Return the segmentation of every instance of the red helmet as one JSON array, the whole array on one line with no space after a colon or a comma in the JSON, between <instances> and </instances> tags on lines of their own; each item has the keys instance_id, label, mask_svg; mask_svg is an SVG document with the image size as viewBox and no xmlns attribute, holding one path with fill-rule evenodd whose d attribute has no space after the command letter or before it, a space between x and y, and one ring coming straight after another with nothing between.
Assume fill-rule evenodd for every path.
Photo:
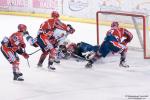
<instances>
[{"instance_id":1,"label":"red helmet","mask_svg":"<svg viewBox=\"0 0 150 100\"><path fill-rule=\"evenodd\" d=\"M59 13L56 11L52 11L51 16L53 18L58 18L59 17Z\"/></svg>"},{"instance_id":2,"label":"red helmet","mask_svg":"<svg viewBox=\"0 0 150 100\"><path fill-rule=\"evenodd\" d=\"M18 31L22 32L26 31L27 28L26 25L22 24L19 24L18 27Z\"/></svg>"},{"instance_id":3,"label":"red helmet","mask_svg":"<svg viewBox=\"0 0 150 100\"><path fill-rule=\"evenodd\" d=\"M119 27L119 23L116 21L115 21L111 23L111 27Z\"/></svg>"},{"instance_id":4,"label":"red helmet","mask_svg":"<svg viewBox=\"0 0 150 100\"><path fill-rule=\"evenodd\" d=\"M75 43L72 43L67 46L67 51L72 52L72 54L75 50L77 46Z\"/></svg>"}]
</instances>

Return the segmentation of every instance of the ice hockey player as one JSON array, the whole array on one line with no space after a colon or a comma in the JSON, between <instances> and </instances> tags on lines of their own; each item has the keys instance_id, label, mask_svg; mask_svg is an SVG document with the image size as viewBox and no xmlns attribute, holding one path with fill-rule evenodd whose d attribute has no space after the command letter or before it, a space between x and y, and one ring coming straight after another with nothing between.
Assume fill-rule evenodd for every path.
<instances>
[{"instance_id":1,"label":"ice hockey player","mask_svg":"<svg viewBox=\"0 0 150 100\"><path fill-rule=\"evenodd\" d=\"M59 42L63 40L63 38L66 38L68 34L68 33L71 34L75 31L74 30L71 26L72 25L67 25L63 23L58 19L59 17L59 13L56 11L52 11L51 16L51 18L50 18L41 24L40 27L38 34L36 39L33 39L28 33L26 37L27 41L29 41L31 45L36 46L36 44L38 44L43 52L42 53L39 60L38 65L38 67L42 67L42 64L45 59L47 55L49 55L48 68L54 70L56 69L52 66L54 61L57 63L61 62L58 60L57 59L57 53L56 48ZM58 36L58 31L60 32L61 30L61 34L60 34ZM64 33L65 30L67 33L67 34L62 34L63 33Z\"/></svg>"},{"instance_id":2,"label":"ice hockey player","mask_svg":"<svg viewBox=\"0 0 150 100\"><path fill-rule=\"evenodd\" d=\"M94 46L88 43L84 42L78 42L80 43L75 44L77 43L69 43L65 46L61 45L60 48L61 51L60 52L64 53L60 55L62 55L62 58L67 59L71 57L76 58L78 60L84 60L88 59L89 54L90 54L94 53L98 51L99 47L98 45L94 45Z\"/></svg>"},{"instance_id":3,"label":"ice hockey player","mask_svg":"<svg viewBox=\"0 0 150 100\"><path fill-rule=\"evenodd\" d=\"M22 24L19 24L18 27L18 31L14 33L8 38L9 37L4 37L2 41L1 42L2 46L1 44L1 51L5 57L9 62L12 66L13 74L13 80L20 81L24 81L23 77L22 76L24 75L20 72L19 67L19 58L17 54L23 55L22 56L26 59L30 58L29 57L29 56L25 51L26 44L24 42L23 37L23 33L26 32L27 28L26 25Z\"/></svg>"},{"instance_id":4,"label":"ice hockey player","mask_svg":"<svg viewBox=\"0 0 150 100\"><path fill-rule=\"evenodd\" d=\"M54 53L50 53L49 56L49 61L48 66L52 66L53 64L53 62L60 63L60 62L57 58L57 49L56 49L60 42L64 40L63 39L67 37L68 34L70 34L74 33L75 30L73 29L71 25L67 25L63 23L59 20L59 13L56 11L52 11L51 16L51 18L46 21L42 24L41 24L40 28L40 32L48 34L49 39L51 44L52 44L53 48L54 52L55 51ZM40 59L38 63L38 65L39 67L43 65L42 64L45 59L47 55L47 53L43 52L41 55ZM64 33L67 32L66 34ZM40 41L39 42L40 44Z\"/></svg>"},{"instance_id":5,"label":"ice hockey player","mask_svg":"<svg viewBox=\"0 0 150 100\"><path fill-rule=\"evenodd\" d=\"M127 65L126 63L126 59L127 47L127 43L128 43L132 40L133 36L131 32L130 32L126 29L125 28L121 28L119 27L119 23L117 22L112 22L111 27L111 28L107 33L105 38L98 51L99 52L95 52L95 54L91 56L88 62L85 66L85 67L90 68L92 67L92 65L96 60L102 58L100 57L105 57L109 54L108 53L112 52L116 53L120 53L121 57L120 60L120 64L118 64L122 67L129 67L128 63Z\"/></svg>"},{"instance_id":6,"label":"ice hockey player","mask_svg":"<svg viewBox=\"0 0 150 100\"><path fill-rule=\"evenodd\" d=\"M81 43L77 43L77 46L75 50L74 51L73 56L76 56L77 55L86 59L88 59L89 54L93 54L95 51L96 53L99 48L99 45L94 45L94 46L88 43L84 42L79 42Z\"/></svg>"}]
</instances>

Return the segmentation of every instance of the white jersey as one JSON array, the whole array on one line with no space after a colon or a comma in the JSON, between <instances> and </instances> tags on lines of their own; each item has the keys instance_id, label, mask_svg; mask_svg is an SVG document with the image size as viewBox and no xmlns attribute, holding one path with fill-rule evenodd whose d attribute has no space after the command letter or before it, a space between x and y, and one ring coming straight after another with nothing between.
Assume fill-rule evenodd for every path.
<instances>
[{"instance_id":1,"label":"white jersey","mask_svg":"<svg viewBox=\"0 0 150 100\"><path fill-rule=\"evenodd\" d=\"M66 39L68 35L69 34L65 31L60 29L55 29L54 32L53 37L54 35L55 39L57 39L59 41L59 45L63 44Z\"/></svg>"}]
</instances>

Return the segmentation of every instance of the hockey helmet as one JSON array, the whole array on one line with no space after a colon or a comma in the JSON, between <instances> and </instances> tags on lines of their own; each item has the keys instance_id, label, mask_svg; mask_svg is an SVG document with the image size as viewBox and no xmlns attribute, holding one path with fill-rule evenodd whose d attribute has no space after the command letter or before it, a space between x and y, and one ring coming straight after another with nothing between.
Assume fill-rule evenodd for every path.
<instances>
[{"instance_id":1,"label":"hockey helmet","mask_svg":"<svg viewBox=\"0 0 150 100\"><path fill-rule=\"evenodd\" d=\"M67 46L67 51L72 52L73 53L77 47L76 43L72 43Z\"/></svg>"},{"instance_id":2,"label":"hockey helmet","mask_svg":"<svg viewBox=\"0 0 150 100\"><path fill-rule=\"evenodd\" d=\"M59 17L59 13L56 11L52 11L51 16L53 18L58 18Z\"/></svg>"},{"instance_id":3,"label":"hockey helmet","mask_svg":"<svg viewBox=\"0 0 150 100\"><path fill-rule=\"evenodd\" d=\"M111 23L111 27L119 27L119 23L116 21L115 21Z\"/></svg>"},{"instance_id":4,"label":"hockey helmet","mask_svg":"<svg viewBox=\"0 0 150 100\"><path fill-rule=\"evenodd\" d=\"M2 41L1 42L2 46L4 44L8 44L9 42L9 41L8 37L4 37Z\"/></svg>"},{"instance_id":5,"label":"hockey helmet","mask_svg":"<svg viewBox=\"0 0 150 100\"><path fill-rule=\"evenodd\" d=\"M18 25L18 30L19 32L23 32L26 31L27 27L25 26L27 25L21 24Z\"/></svg>"}]
</instances>

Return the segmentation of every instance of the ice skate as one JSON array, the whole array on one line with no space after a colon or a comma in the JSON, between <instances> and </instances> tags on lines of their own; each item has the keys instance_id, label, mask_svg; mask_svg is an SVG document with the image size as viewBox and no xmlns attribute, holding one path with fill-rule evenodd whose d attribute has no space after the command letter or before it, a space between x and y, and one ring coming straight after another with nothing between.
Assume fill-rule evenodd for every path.
<instances>
[{"instance_id":1,"label":"ice skate","mask_svg":"<svg viewBox=\"0 0 150 100\"><path fill-rule=\"evenodd\" d=\"M58 64L60 63L60 60L59 59L55 59L54 62Z\"/></svg>"},{"instance_id":2,"label":"ice skate","mask_svg":"<svg viewBox=\"0 0 150 100\"><path fill-rule=\"evenodd\" d=\"M119 65L121 67L129 68L127 67L129 67L128 63L127 65L125 61L121 61Z\"/></svg>"},{"instance_id":3,"label":"ice skate","mask_svg":"<svg viewBox=\"0 0 150 100\"><path fill-rule=\"evenodd\" d=\"M22 78L23 74L21 73L13 72L14 77L13 80L18 81L24 81L23 76Z\"/></svg>"},{"instance_id":4,"label":"ice skate","mask_svg":"<svg viewBox=\"0 0 150 100\"><path fill-rule=\"evenodd\" d=\"M53 66L53 62L49 61L48 65L48 69L52 70L56 70L57 69Z\"/></svg>"},{"instance_id":5,"label":"ice skate","mask_svg":"<svg viewBox=\"0 0 150 100\"><path fill-rule=\"evenodd\" d=\"M49 68L48 69L52 70L56 70L57 69L53 66L51 65L47 67Z\"/></svg>"},{"instance_id":6,"label":"ice skate","mask_svg":"<svg viewBox=\"0 0 150 100\"><path fill-rule=\"evenodd\" d=\"M90 61L84 66L87 68L92 68L92 62Z\"/></svg>"},{"instance_id":7,"label":"ice skate","mask_svg":"<svg viewBox=\"0 0 150 100\"><path fill-rule=\"evenodd\" d=\"M39 68L41 68L43 65L40 63L38 63L37 66Z\"/></svg>"}]
</instances>

